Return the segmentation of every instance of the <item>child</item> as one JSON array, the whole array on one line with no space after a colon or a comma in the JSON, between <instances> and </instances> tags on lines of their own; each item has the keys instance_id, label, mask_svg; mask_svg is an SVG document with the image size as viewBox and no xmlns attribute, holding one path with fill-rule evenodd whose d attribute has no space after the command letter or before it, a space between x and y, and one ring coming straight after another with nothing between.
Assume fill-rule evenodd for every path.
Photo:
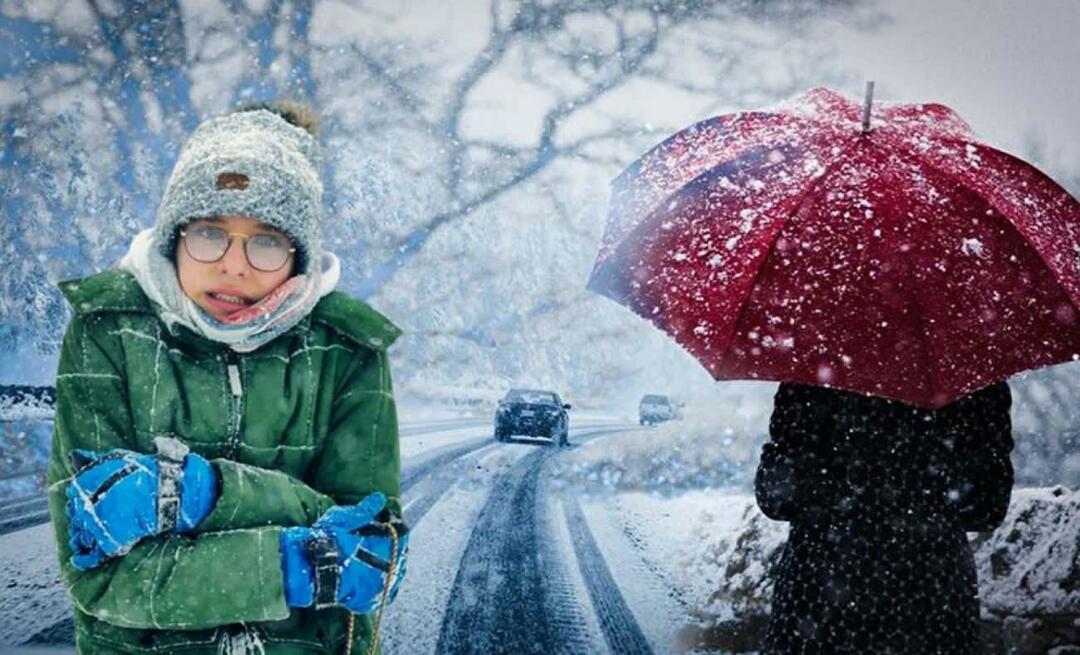
<instances>
[{"instance_id":1,"label":"child","mask_svg":"<svg viewBox=\"0 0 1080 655\"><path fill-rule=\"evenodd\" d=\"M377 647L377 623L368 615L391 601L404 572L407 537L401 517L398 430L386 354L399 330L366 305L334 290L340 271L337 257L322 250L321 161L313 123L302 106L278 104L250 108L203 122L189 138L170 177L154 227L136 236L118 268L60 285L75 312L65 335L59 366L54 436L49 472L49 497L63 579L75 605L76 646L79 652L296 653L367 652Z\"/></svg>"},{"instance_id":2,"label":"child","mask_svg":"<svg viewBox=\"0 0 1080 655\"><path fill-rule=\"evenodd\" d=\"M976 570L965 532L991 530L1001 523L1008 508L1013 480L1009 388L1003 381L973 393L933 412L858 393L791 383L780 384L770 423L770 441L765 444L755 482L758 504L768 517L791 523L789 537L776 572L771 620L762 652L771 655L817 654L842 655L976 655L981 652Z\"/></svg>"}]
</instances>

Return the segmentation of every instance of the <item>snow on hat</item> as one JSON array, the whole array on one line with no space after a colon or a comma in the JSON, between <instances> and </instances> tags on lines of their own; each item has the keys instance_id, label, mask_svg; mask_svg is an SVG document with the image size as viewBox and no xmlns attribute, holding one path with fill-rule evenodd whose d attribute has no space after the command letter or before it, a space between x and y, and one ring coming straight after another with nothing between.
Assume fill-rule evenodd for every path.
<instances>
[{"instance_id":1,"label":"snow on hat","mask_svg":"<svg viewBox=\"0 0 1080 655\"><path fill-rule=\"evenodd\" d=\"M322 239L322 205L321 152L317 141L309 132L288 122L278 114L264 109L229 114L208 120L199 125L186 142L171 174L157 216L155 231L161 254L173 259L178 229L198 218L231 215L250 217L272 226L287 235L297 247L298 257L296 273L307 273L310 262L319 262Z\"/></svg>"}]
</instances>

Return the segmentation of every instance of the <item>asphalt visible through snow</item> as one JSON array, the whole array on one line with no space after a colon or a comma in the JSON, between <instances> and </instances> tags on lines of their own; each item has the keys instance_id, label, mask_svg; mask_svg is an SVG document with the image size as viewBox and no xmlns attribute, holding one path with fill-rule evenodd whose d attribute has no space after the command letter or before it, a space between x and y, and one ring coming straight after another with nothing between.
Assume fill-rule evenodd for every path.
<instances>
[{"instance_id":1,"label":"asphalt visible through snow","mask_svg":"<svg viewBox=\"0 0 1080 655\"><path fill-rule=\"evenodd\" d=\"M386 655L496 653L527 655L534 653L651 653L664 636L646 634L616 582L616 575L597 543L574 489L552 482L547 467L586 441L638 429L634 426L601 421L572 423L569 448L554 447L545 439L515 438L506 443L493 441L489 421L467 420L419 423L403 427L402 499L406 520L412 528L409 576L395 604L388 609L381 630ZM73 643L73 625L70 617L22 629L29 637L21 640L25 646L68 647ZM24 498L0 507L0 526L14 525L12 538L40 520L40 500ZM31 585L41 594L64 594L55 581L51 585ZM633 556L630 543L620 555ZM0 619L27 621L26 615ZM27 607L36 601L25 598Z\"/></svg>"},{"instance_id":2,"label":"asphalt visible through snow","mask_svg":"<svg viewBox=\"0 0 1080 655\"><path fill-rule=\"evenodd\" d=\"M493 480L491 493L475 524L459 566L449 604L442 620L436 652L454 655L469 653L506 653L531 654L592 652L581 614L583 610L567 581L568 563L551 538L550 513L542 501L541 474L548 459L559 454L559 449L545 448L523 457L510 469ZM614 585L601 584L598 593L603 597L619 594ZM577 439L613 431L609 429L577 434ZM622 616L617 623L636 625L632 616Z\"/></svg>"}]
</instances>

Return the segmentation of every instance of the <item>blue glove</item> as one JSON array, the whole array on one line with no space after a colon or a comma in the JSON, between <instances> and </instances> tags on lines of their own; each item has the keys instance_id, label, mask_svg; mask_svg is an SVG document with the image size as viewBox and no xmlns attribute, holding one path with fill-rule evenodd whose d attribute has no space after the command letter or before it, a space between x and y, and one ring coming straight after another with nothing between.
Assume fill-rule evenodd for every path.
<instances>
[{"instance_id":1,"label":"blue glove","mask_svg":"<svg viewBox=\"0 0 1080 655\"><path fill-rule=\"evenodd\" d=\"M356 505L332 507L310 528L301 527L285 529L282 534L281 545L286 601L291 606L297 607L342 605L357 613L370 613L378 608L386 581L393 544L386 524L393 524L399 535L395 574L388 601L392 601L404 576L408 544L408 531L403 522L393 519L384 509L385 495L373 492Z\"/></svg>"},{"instance_id":2,"label":"blue glove","mask_svg":"<svg viewBox=\"0 0 1080 655\"><path fill-rule=\"evenodd\" d=\"M376 517L375 522L365 525L359 530L360 542L354 554L355 558L379 569L389 576L389 564L392 556L396 554L393 578L390 582L390 589L387 599L387 605L391 604L396 598L400 585L406 574L409 538L408 529L404 521L393 516L385 510ZM376 595L368 612L375 611L381 599L380 595ZM397 541L397 552L393 551L394 544L391 538L391 532L388 526L393 526ZM381 594L382 588L377 591Z\"/></svg>"},{"instance_id":3,"label":"blue glove","mask_svg":"<svg viewBox=\"0 0 1080 655\"><path fill-rule=\"evenodd\" d=\"M84 570L96 567L108 558L125 554L142 538L170 531L182 533L191 531L208 515L217 499L218 491L217 475L207 460L199 455L186 453L186 448L176 439L165 439L165 446L159 439L159 456L147 455L121 449L99 452L84 450L73 451L71 457L77 473L68 487L66 511L69 523L69 543L73 554L71 560L75 567Z\"/></svg>"}]
</instances>

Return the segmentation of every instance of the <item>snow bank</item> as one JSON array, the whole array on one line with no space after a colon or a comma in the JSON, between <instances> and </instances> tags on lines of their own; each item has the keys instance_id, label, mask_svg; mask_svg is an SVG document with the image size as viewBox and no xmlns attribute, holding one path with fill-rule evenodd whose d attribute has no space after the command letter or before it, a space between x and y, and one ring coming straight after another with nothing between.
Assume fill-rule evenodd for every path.
<instances>
[{"instance_id":1,"label":"snow bank","mask_svg":"<svg viewBox=\"0 0 1080 655\"><path fill-rule=\"evenodd\" d=\"M739 653L756 651L768 620L772 590L767 572L777 563L787 534L787 524L768 520L757 508L752 495L716 491L665 498L635 494L622 495L616 506L633 534L639 534L656 561L672 567L671 576L701 622L683 629L679 646ZM995 532L972 534L983 612L983 651L989 655L1075 655L1080 652L1080 492L1060 487L1015 490L1006 520ZM694 526L671 536L665 523L677 522Z\"/></svg>"},{"instance_id":2,"label":"snow bank","mask_svg":"<svg viewBox=\"0 0 1080 655\"><path fill-rule=\"evenodd\" d=\"M1050 488L1021 489L1014 492L1009 511L1003 525L995 532L977 537L972 543L975 548L984 608L998 614L1034 615L1070 613L1080 615L1080 493L1060 486Z\"/></svg>"},{"instance_id":3,"label":"snow bank","mask_svg":"<svg viewBox=\"0 0 1080 655\"><path fill-rule=\"evenodd\" d=\"M1049 652L1071 645L1076 650L1057 650L1062 654L1080 653L1080 492L1057 486L1049 488L1019 489L1014 492L1009 511L1001 527L992 533L979 535L972 541L977 565L985 625L998 636L1010 654L1024 655Z\"/></svg>"}]
</instances>

